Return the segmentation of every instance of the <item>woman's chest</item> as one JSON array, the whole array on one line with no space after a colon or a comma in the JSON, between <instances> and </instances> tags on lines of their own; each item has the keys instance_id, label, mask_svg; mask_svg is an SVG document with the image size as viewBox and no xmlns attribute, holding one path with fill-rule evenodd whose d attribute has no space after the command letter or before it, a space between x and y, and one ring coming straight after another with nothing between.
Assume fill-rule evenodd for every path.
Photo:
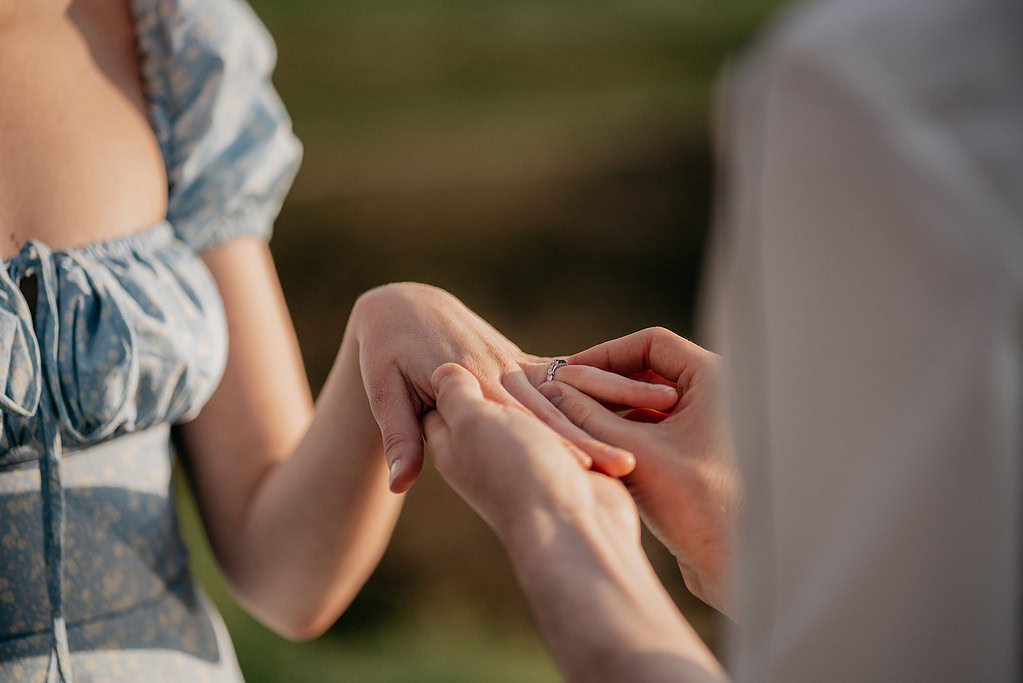
<instances>
[{"instance_id":1,"label":"woman's chest","mask_svg":"<svg viewBox=\"0 0 1023 683\"><path fill-rule=\"evenodd\" d=\"M136 231L161 219L166 212L167 182L159 149L147 117L147 106L139 73L133 22L127 0L76 0L69 2L0 3L0 256L11 257L28 238L36 238L58 249Z\"/></svg>"}]
</instances>

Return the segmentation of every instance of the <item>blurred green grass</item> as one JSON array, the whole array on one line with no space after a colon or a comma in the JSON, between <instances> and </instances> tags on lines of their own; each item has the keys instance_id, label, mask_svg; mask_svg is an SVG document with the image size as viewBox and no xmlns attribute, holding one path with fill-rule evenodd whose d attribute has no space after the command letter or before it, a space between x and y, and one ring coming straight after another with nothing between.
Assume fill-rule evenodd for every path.
<instances>
[{"instance_id":1,"label":"blurred green grass","mask_svg":"<svg viewBox=\"0 0 1023 683\"><path fill-rule=\"evenodd\" d=\"M272 247L314 389L321 386L334 358L351 305L361 291L395 279L426 281L450 289L527 351L561 355L648 325L664 325L690 336L710 204L712 168L708 136L713 83L723 61L741 47L778 4L777 0L519 0L302 0L259 0L253 4L279 44L276 83L305 147L304 165L278 223ZM329 634L310 644L290 644L263 629L234 605L214 569L193 506L182 496L182 525L197 573L224 614L249 681L545 681L559 678L537 634L503 553L491 533L427 468L408 498L389 550L367 586ZM647 537L648 554L673 598L702 635L717 646L713 613L686 592L672 558Z\"/></svg>"}]
</instances>

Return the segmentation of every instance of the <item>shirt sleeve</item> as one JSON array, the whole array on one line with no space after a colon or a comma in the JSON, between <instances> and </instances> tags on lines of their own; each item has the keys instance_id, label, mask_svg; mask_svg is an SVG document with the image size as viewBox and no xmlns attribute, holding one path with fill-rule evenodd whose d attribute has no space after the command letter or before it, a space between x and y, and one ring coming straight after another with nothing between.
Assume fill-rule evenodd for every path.
<instances>
[{"instance_id":1,"label":"shirt sleeve","mask_svg":"<svg viewBox=\"0 0 1023 683\"><path fill-rule=\"evenodd\" d=\"M198 252L239 236L251 235L269 240L273 225L300 162L302 147L293 133L289 117L270 80L277 55L271 37L249 6L241 0L135 0L134 7L143 74L151 107L151 116L168 172L169 198L167 217L178 237Z\"/></svg>"},{"instance_id":2,"label":"shirt sleeve","mask_svg":"<svg viewBox=\"0 0 1023 683\"><path fill-rule=\"evenodd\" d=\"M1021 442L1019 417L1023 412L1023 329L1020 325L1023 223L1003 185L1019 175L1023 158L1017 155L1015 174L983 172L1003 149L991 141L1015 144L1020 88L998 64L997 44L1011 44L996 15L964 9L962 15L922 12L869 17L817 14L793 32L775 36L735 80L726 133L729 186L712 306L730 373L729 399L748 495L740 528L736 580L740 624L732 651L737 679L759 681L1012 680L1019 675L1020 630ZM984 51L965 40L952 52L926 37L954 35L956 25L971 25ZM955 92L970 92L970 108L955 107Z\"/></svg>"}]
</instances>

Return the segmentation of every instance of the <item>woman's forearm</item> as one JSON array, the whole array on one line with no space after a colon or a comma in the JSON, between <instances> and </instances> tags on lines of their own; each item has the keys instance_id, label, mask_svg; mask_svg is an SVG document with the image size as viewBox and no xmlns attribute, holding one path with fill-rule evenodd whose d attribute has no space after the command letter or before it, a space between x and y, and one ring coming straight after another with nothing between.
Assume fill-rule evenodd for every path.
<instances>
[{"instance_id":1,"label":"woman's forearm","mask_svg":"<svg viewBox=\"0 0 1023 683\"><path fill-rule=\"evenodd\" d=\"M378 563L397 518L404 497L390 492L387 485L388 473L382 451L381 436L368 405L359 368L357 335L349 328L331 372L316 403L309 429L289 457L270 468L259 482L239 528L239 536L227 570L237 594L248 609L284 635L298 639L313 637L327 628L347 606Z\"/></svg>"},{"instance_id":2,"label":"woman's forearm","mask_svg":"<svg viewBox=\"0 0 1023 683\"><path fill-rule=\"evenodd\" d=\"M368 292L355 304L337 359L317 402L313 405L293 329L268 248L261 241L237 239L202 254L220 289L229 328L230 348L222 382L199 416L182 429L194 487L213 550L237 596L256 616L283 634L296 638L310 637L326 628L346 606L380 559L402 501L390 492L381 441L386 441L397 473L395 490L405 490L423 462L419 410L430 403L430 377L436 367L453 360L475 369L489 395L540 410L608 472L632 456L594 441L552 407L533 386L545 371L546 361L524 354L447 292L406 282Z\"/></svg>"},{"instance_id":3,"label":"woman's forearm","mask_svg":"<svg viewBox=\"0 0 1023 683\"><path fill-rule=\"evenodd\" d=\"M354 311L333 368L314 406L298 345L269 250L260 240L238 239L202 254L220 289L229 328L230 346L225 370L219 386L199 416L181 428L191 479L212 549L237 597L254 615L285 636L307 638L328 627L356 593L378 561L397 516L402 498L389 493L379 430L369 410L359 368L359 352Z\"/></svg>"}]
</instances>

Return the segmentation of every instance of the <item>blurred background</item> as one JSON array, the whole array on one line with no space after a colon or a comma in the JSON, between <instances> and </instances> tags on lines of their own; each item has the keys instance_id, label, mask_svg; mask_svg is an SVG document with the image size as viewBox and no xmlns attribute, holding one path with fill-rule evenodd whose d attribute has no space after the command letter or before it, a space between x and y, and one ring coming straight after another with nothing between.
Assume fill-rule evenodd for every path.
<instances>
[{"instance_id":1,"label":"blurred background","mask_svg":"<svg viewBox=\"0 0 1023 683\"><path fill-rule=\"evenodd\" d=\"M305 147L305 161L279 221L271 244L315 392L327 377L353 301L369 287L395 280L427 281L450 290L528 352L561 356L646 326L661 325L694 337L693 314L708 223L713 179L709 134L713 85L722 66L755 34L779 0L253 0L253 5L278 42L279 62L275 80ZM328 633L313 643L290 644L254 623L233 604L213 565L188 495L182 495L182 521L197 573L224 614L248 681L559 681L497 540L427 467L408 497L394 537L380 566L356 601ZM714 613L687 593L671 557L647 537L647 551L673 598L700 633L718 648Z\"/></svg>"}]
</instances>

